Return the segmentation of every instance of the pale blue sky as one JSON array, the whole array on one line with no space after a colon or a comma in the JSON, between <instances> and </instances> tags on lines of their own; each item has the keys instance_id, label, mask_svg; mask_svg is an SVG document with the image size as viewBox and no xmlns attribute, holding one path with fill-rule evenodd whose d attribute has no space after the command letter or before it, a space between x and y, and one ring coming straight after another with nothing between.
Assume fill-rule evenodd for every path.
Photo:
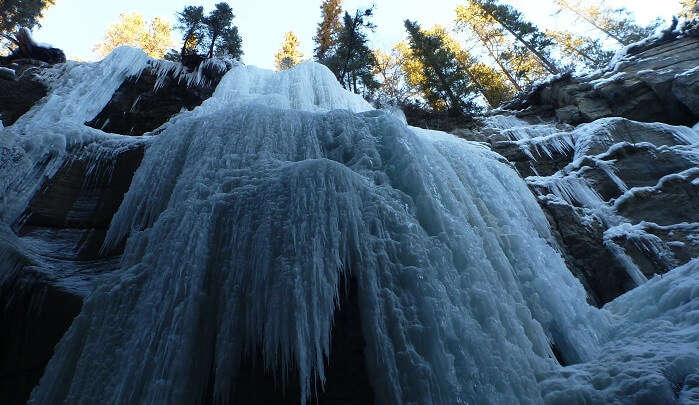
<instances>
[{"instance_id":1,"label":"pale blue sky","mask_svg":"<svg viewBox=\"0 0 699 405\"><path fill-rule=\"evenodd\" d=\"M161 16L174 23L175 12L190 4L202 4L208 12L217 1L124 0L118 1L79 0L56 0L57 4L46 12L41 28L35 31L35 38L63 49L69 58L92 60L96 58L92 51L93 46L100 41L108 25L117 21L121 12L138 12L147 17ZM320 0L273 0L241 1L229 0L236 15L234 22L239 28L244 42L244 62L266 68L273 67L274 60L273 55L278 50L284 33L290 30L298 35L306 57L310 57L313 47L312 39L320 16ZM450 25L454 17L454 10L457 5L466 2L459 0L344 0L344 6L347 11L376 4L374 22L378 28L372 39L372 48L389 49L405 36L402 21L406 18L418 20L424 27L435 24ZM530 19L542 27L570 28L570 21L561 17L552 17L553 7L552 0L506 0L505 2L516 6ZM679 8L677 0L613 0L614 5L622 5L633 11L641 22L646 22L657 16L669 19ZM179 35L175 33L175 41Z\"/></svg>"}]
</instances>

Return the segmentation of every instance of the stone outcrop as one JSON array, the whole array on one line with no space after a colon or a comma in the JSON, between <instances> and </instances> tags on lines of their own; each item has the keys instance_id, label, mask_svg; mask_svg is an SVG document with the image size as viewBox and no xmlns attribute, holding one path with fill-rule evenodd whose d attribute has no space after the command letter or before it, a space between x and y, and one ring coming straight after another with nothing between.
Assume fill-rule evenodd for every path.
<instances>
[{"instance_id":1,"label":"stone outcrop","mask_svg":"<svg viewBox=\"0 0 699 405\"><path fill-rule=\"evenodd\" d=\"M0 121L4 127L11 125L20 117L24 114L39 100L47 94L47 86L39 77L41 68L47 65L33 60L18 60L5 65L3 70L5 74L0 76Z\"/></svg>"},{"instance_id":2,"label":"stone outcrop","mask_svg":"<svg viewBox=\"0 0 699 405\"><path fill-rule=\"evenodd\" d=\"M108 226L119 206L144 153L144 144L135 143L132 147L121 148L110 153L98 153L90 157L78 154L66 161L52 178L48 179L31 201L26 210L14 227L21 240L31 245L31 252L38 257L28 259L27 264L10 279L0 284L0 325L13 333L0 333L0 396L6 404L24 404L52 355L54 347L80 311L83 298L90 291L92 280L118 267L120 251L105 255L99 251Z\"/></svg>"},{"instance_id":3,"label":"stone outcrop","mask_svg":"<svg viewBox=\"0 0 699 405\"><path fill-rule=\"evenodd\" d=\"M25 27L17 33L17 43L18 47L7 57L0 57L0 62L8 63L20 59L30 59L40 61L49 64L55 64L67 62L64 52L60 49L49 46L36 43L32 38L30 32Z\"/></svg>"},{"instance_id":4,"label":"stone outcrop","mask_svg":"<svg viewBox=\"0 0 699 405\"><path fill-rule=\"evenodd\" d=\"M699 76L695 71L699 65L699 30L695 21L677 29L673 26L658 37L630 47L623 53L618 55L616 61L607 69L580 77L565 74L537 87L507 104L504 108L518 111L519 116L534 115L554 117L560 121L576 124L593 121L605 117L622 117L644 122L661 122L678 125L692 125L699 119Z\"/></svg>"},{"instance_id":5,"label":"stone outcrop","mask_svg":"<svg viewBox=\"0 0 699 405\"><path fill-rule=\"evenodd\" d=\"M699 121L699 39L695 22L680 29L668 30L658 37L630 46L613 67L582 77L560 76L519 97L507 106L512 111L482 119L480 128L458 131L457 135L472 140L489 143L492 149L505 157L527 182L545 211L560 249L570 268L587 288L591 301L604 304L649 278L685 263L699 253L699 132L688 127Z\"/></svg>"},{"instance_id":6,"label":"stone outcrop","mask_svg":"<svg viewBox=\"0 0 699 405\"><path fill-rule=\"evenodd\" d=\"M570 269L578 276L587 288L592 301L602 305L636 286L642 279L663 273L699 255L699 171L699 133L690 128L657 123L644 123L621 118L605 118L574 127L566 123L539 123L534 125L513 116L496 116L483 119L481 129L459 132L462 137L481 141L485 137L493 150L504 156L527 182L547 214L554 234Z\"/></svg>"},{"instance_id":7,"label":"stone outcrop","mask_svg":"<svg viewBox=\"0 0 699 405\"><path fill-rule=\"evenodd\" d=\"M161 76L154 67L145 70L138 76L124 82L113 95L111 100L97 116L85 124L91 127L100 129L106 132L137 136L154 130L166 122L173 116L185 109L190 111L212 95L218 83L227 71L200 65L204 79L199 83L191 85L179 75L171 73Z\"/></svg>"}]
</instances>

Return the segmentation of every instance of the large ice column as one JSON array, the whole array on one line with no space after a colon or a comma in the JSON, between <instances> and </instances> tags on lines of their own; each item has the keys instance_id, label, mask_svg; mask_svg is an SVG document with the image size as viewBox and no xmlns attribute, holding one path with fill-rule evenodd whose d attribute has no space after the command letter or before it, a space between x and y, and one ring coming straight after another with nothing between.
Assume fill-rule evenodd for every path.
<instances>
[{"instance_id":1,"label":"large ice column","mask_svg":"<svg viewBox=\"0 0 699 405\"><path fill-rule=\"evenodd\" d=\"M442 133L414 130L384 111L350 112L369 108L344 91L324 67L308 64L277 75L250 68L233 69L222 81L214 97L195 110L175 117L152 143L109 230L105 250L128 236L122 267L94 291L62 341L32 397L33 403L80 402L85 399L118 403L190 403L199 401L208 388L217 400L228 399L242 356L261 354L266 366L282 379L290 368L298 370L303 400L312 395L316 375L322 382L341 278L356 277L369 371L379 403L541 402L542 396L536 376L556 366L550 344L558 346L570 362L590 359L607 323L604 314L586 305L584 292L553 248L546 221L535 200L517 174L490 151Z\"/></svg>"}]
</instances>

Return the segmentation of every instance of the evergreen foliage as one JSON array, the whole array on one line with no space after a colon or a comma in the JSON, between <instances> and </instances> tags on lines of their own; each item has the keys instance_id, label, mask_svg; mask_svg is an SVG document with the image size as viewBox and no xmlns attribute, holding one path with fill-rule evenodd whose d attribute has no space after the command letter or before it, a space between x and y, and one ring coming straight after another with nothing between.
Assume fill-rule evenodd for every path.
<instances>
[{"instance_id":1,"label":"evergreen foliage","mask_svg":"<svg viewBox=\"0 0 699 405\"><path fill-rule=\"evenodd\" d=\"M0 51L4 50L7 51L14 45L18 45L16 35L20 28L26 28L31 30L37 26L40 26L39 21L45 9L55 4L55 0L0 0Z\"/></svg>"},{"instance_id":2,"label":"evergreen foliage","mask_svg":"<svg viewBox=\"0 0 699 405\"><path fill-rule=\"evenodd\" d=\"M103 57L109 54L116 48L123 45L141 48L145 53L154 58L163 58L167 50L172 44L172 29L169 23L164 19L157 17L147 23L143 16L137 13L125 13L120 15L120 20L108 28L102 41L92 49Z\"/></svg>"},{"instance_id":3,"label":"evergreen foliage","mask_svg":"<svg viewBox=\"0 0 699 405\"><path fill-rule=\"evenodd\" d=\"M318 25L316 35L313 39L316 45L314 52L314 56L317 61L322 63L330 52L331 54L337 44L338 38L343 26L340 17L342 13L342 0L324 0L321 6L321 21Z\"/></svg>"},{"instance_id":4,"label":"evergreen foliage","mask_svg":"<svg viewBox=\"0 0 699 405\"><path fill-rule=\"evenodd\" d=\"M438 110L447 110L453 115L459 117L464 116L475 108L473 104L473 97L474 87L462 65L456 60L456 56L439 35L431 35L421 30L417 23L406 19L404 23L409 36L411 54L421 66L421 77L419 86L424 97L431 107Z\"/></svg>"},{"instance_id":5,"label":"evergreen foliage","mask_svg":"<svg viewBox=\"0 0 699 405\"><path fill-rule=\"evenodd\" d=\"M514 44L506 35L504 28L500 25L489 15L485 13L476 5L470 4L456 7L456 29L461 32L467 30L473 35L487 52L490 57L498 66L500 70L514 88L519 92L522 88L515 77L522 75L516 73L514 68L511 66Z\"/></svg>"},{"instance_id":6,"label":"evergreen foliage","mask_svg":"<svg viewBox=\"0 0 699 405\"><path fill-rule=\"evenodd\" d=\"M374 10L370 8L363 10L357 10L353 16L346 12L343 19L343 26L337 38L337 44L333 53L326 56L324 62L335 75L343 87L358 94L364 94L368 96L378 88L379 84L374 77L373 72L376 62L373 53L368 45L367 30L374 30L375 26L370 21Z\"/></svg>"},{"instance_id":7,"label":"evergreen foliage","mask_svg":"<svg viewBox=\"0 0 699 405\"><path fill-rule=\"evenodd\" d=\"M215 55L228 55L228 56L239 60L243 53L242 48L242 39L239 34L237 26L230 26L223 30L220 36L220 41L216 42L215 51Z\"/></svg>"},{"instance_id":8,"label":"evergreen foliage","mask_svg":"<svg viewBox=\"0 0 699 405\"><path fill-rule=\"evenodd\" d=\"M183 45L180 52L180 56L182 57L187 54L194 54L203 37L204 23L204 11L203 6L186 6L183 11L177 13L177 19L178 23L175 28L184 33L182 37Z\"/></svg>"},{"instance_id":9,"label":"evergreen foliage","mask_svg":"<svg viewBox=\"0 0 699 405\"><path fill-rule=\"evenodd\" d=\"M275 55L275 63L277 71L288 69L292 68L302 61L303 55L299 48L300 44L298 37L291 31L290 31L285 34L281 48Z\"/></svg>"},{"instance_id":10,"label":"evergreen foliage","mask_svg":"<svg viewBox=\"0 0 699 405\"><path fill-rule=\"evenodd\" d=\"M226 2L216 3L214 10L207 16L204 19L205 28L208 36L209 46L207 56L209 58L213 57L216 46L221 44L225 35L226 31L230 28L234 15L231 8Z\"/></svg>"},{"instance_id":11,"label":"evergreen foliage","mask_svg":"<svg viewBox=\"0 0 699 405\"><path fill-rule=\"evenodd\" d=\"M177 22L176 29L182 32L183 45L179 53L173 49L166 55L166 59L177 61L183 61L186 56L195 56L202 52L204 56L210 58L214 56L226 55L239 60L243 53L242 48L242 40L237 27L231 24L235 16L228 3L221 2L216 4L214 9L208 15L204 16L204 10L202 6L186 6L182 11L177 13Z\"/></svg>"}]
</instances>

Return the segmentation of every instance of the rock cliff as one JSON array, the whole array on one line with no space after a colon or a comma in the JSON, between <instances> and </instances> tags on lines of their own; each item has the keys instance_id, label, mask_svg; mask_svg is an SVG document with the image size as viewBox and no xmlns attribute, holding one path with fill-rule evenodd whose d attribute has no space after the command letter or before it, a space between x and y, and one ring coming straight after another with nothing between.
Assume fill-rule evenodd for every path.
<instances>
[{"instance_id":1,"label":"rock cliff","mask_svg":"<svg viewBox=\"0 0 699 405\"><path fill-rule=\"evenodd\" d=\"M535 88L493 115L479 118L475 129L456 131L457 135L483 143L504 157L523 177L547 215L558 248L569 267L587 289L590 302L601 306L657 274L662 274L699 256L699 133L691 128L699 118L699 42L695 27L685 27L625 50L610 69L582 77L562 76ZM0 238L6 237L29 253L17 258L17 268L4 280L0 278L0 325L17 333L3 336L0 345L0 398L7 398L9 403L24 403L39 379L55 345L77 315L95 277L115 271L124 246L106 253L100 250L107 230L149 145L139 140L141 135L158 136L173 116L204 103L230 66L223 63L188 72L171 65L152 64L138 74L121 81L102 110L85 120L86 126L106 132L135 136L126 146L89 138L87 130L84 143L72 145L68 156L49 172L49 156L37 169L48 173L11 224L12 230L0 229ZM363 359L365 343L360 333L357 298L351 289L339 298L341 310L335 315L336 326L355 333L333 334L330 351L340 353L331 360L324 400L340 403L367 403L373 399ZM5 65L13 71L0 76L0 121L8 127L34 108L48 102L44 97L59 71L41 63L14 61ZM296 391L284 398L284 389L269 389L270 377L254 365L256 359L248 359L239 376L240 385L250 387L234 394L243 402L258 400L297 402ZM13 157L13 150L2 147L0 154Z\"/></svg>"},{"instance_id":2,"label":"rock cliff","mask_svg":"<svg viewBox=\"0 0 699 405\"><path fill-rule=\"evenodd\" d=\"M622 51L608 69L579 77L563 75L540 85L505 106L506 110L481 119L479 128L455 132L465 138L485 142L511 162L536 195L549 218L569 267L587 287L591 300L601 306L656 274L661 274L699 255L699 133L690 127L699 122L699 39L695 22L678 29L671 29Z\"/></svg>"}]
</instances>

